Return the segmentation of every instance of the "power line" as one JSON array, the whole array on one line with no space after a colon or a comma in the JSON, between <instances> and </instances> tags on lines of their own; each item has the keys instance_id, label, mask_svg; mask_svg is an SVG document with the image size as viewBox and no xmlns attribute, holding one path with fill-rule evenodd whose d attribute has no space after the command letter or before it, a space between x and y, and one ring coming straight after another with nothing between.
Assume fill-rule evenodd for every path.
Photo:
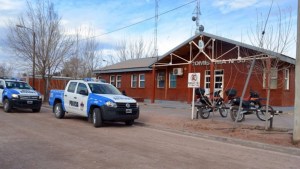
<instances>
[{"instance_id":1,"label":"power line","mask_svg":"<svg viewBox=\"0 0 300 169\"><path fill-rule=\"evenodd\" d=\"M161 13L159 14L157 15L159 16L154 16L150 17L138 22L122 27L116 29L111 31L109 31L105 33L98 35L97 35L90 37L82 39L83 40L91 39L94 38L102 36L109 34L125 29L139 24L150 20L162 15L163 15L176 10L180 8L184 7L198 0L194 0L192 1L177 7Z\"/></svg>"}]
</instances>

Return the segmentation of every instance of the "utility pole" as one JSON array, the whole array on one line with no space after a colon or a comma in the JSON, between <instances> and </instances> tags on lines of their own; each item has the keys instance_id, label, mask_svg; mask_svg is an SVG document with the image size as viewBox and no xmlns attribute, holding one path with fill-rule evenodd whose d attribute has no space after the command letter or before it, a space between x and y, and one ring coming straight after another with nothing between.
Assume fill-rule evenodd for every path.
<instances>
[{"instance_id":1,"label":"utility pole","mask_svg":"<svg viewBox=\"0 0 300 169\"><path fill-rule=\"evenodd\" d=\"M300 142L300 103L300 89L299 85L295 85L295 100L294 119L293 138L293 142L296 143ZM298 1L298 6L297 25L297 41L296 52L296 56L295 75L295 84L299 84L300 82L300 44L299 39L300 41L300 4L299 0Z\"/></svg>"}]
</instances>

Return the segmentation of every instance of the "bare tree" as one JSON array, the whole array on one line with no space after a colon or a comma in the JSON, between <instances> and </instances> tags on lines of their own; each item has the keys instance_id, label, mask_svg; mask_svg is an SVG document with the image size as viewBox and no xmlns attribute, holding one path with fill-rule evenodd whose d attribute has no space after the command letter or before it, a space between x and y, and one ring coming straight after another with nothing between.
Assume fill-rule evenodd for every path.
<instances>
[{"instance_id":1,"label":"bare tree","mask_svg":"<svg viewBox=\"0 0 300 169\"><path fill-rule=\"evenodd\" d=\"M99 67L100 66L100 62L102 62L101 58L102 54L102 52L101 50L97 51L99 44L94 37L95 35L94 31L89 28L87 31L87 37L91 37L92 38L85 39L82 44L82 50L83 58L85 65L85 70L87 70L86 75L86 77L92 77L93 73L93 71Z\"/></svg>"},{"instance_id":2,"label":"bare tree","mask_svg":"<svg viewBox=\"0 0 300 169\"><path fill-rule=\"evenodd\" d=\"M13 66L5 64L6 63L2 63L1 65L0 63L0 77L8 77L12 76L13 72L14 68L13 70Z\"/></svg>"},{"instance_id":3,"label":"bare tree","mask_svg":"<svg viewBox=\"0 0 300 169\"><path fill-rule=\"evenodd\" d=\"M274 22L269 21L269 17L272 7L271 5L269 13L267 19L261 15L257 17L257 22L255 28L251 28L250 33L249 31L248 36L252 45L260 47L262 50L265 49L275 52L279 54L284 54L288 50L291 45L293 41L292 28L292 14L291 9L286 11L282 11L278 6L278 12L277 20L273 21ZM267 89L267 107L269 104L269 100L271 88L277 88L278 78L273 84L270 77L276 77L278 72L282 67L287 68L291 66L283 62L280 62L280 58L277 56L272 56L272 59L268 59L259 61L255 68L256 72L262 72L264 79L262 79L263 86ZM267 120L265 127L267 130Z\"/></svg>"},{"instance_id":4,"label":"bare tree","mask_svg":"<svg viewBox=\"0 0 300 169\"><path fill-rule=\"evenodd\" d=\"M118 42L117 41L116 47L115 54L119 61L124 61L130 59L136 59L140 58L153 57L154 55L154 53L152 41L149 41L149 43L146 43L142 36L139 39L135 40L133 40L129 38L124 38Z\"/></svg>"},{"instance_id":5,"label":"bare tree","mask_svg":"<svg viewBox=\"0 0 300 169\"><path fill-rule=\"evenodd\" d=\"M65 59L69 56L71 49L73 45L73 40L64 33L61 27L61 19L58 14L55 10L54 5L47 0L37 0L35 4L30 3L32 2L27 1L27 9L26 13L20 16L17 23L11 21L9 27L9 32L7 36L7 41L9 46L15 53L18 58L24 62L29 62L33 63L34 58L33 51L34 37L33 39L32 33L36 34L35 43L35 59L36 73L40 74L45 82L44 88L45 94L45 98L48 98L48 92L49 83L52 77L52 73L56 72L62 65L64 59ZM32 64L27 64L28 68L32 66ZM22 28L16 27L16 24L21 26Z\"/></svg>"},{"instance_id":6,"label":"bare tree","mask_svg":"<svg viewBox=\"0 0 300 169\"><path fill-rule=\"evenodd\" d=\"M75 78L73 79L77 79L81 77L82 76L78 73L82 72L82 67L81 62L82 64L82 59L79 58L75 56L72 56L71 58L64 62L63 68L62 71L63 76Z\"/></svg>"},{"instance_id":7,"label":"bare tree","mask_svg":"<svg viewBox=\"0 0 300 169\"><path fill-rule=\"evenodd\" d=\"M92 77L93 71L93 70L97 69L100 65L102 60L101 59L102 54L101 50L98 50L99 43L98 42L94 37L95 35L94 31L90 28L85 29L81 28L80 28L76 30L76 39L74 42L74 46L72 56L70 59L64 61L63 72L64 75L67 76L77 79L80 78L88 77Z\"/></svg>"}]
</instances>

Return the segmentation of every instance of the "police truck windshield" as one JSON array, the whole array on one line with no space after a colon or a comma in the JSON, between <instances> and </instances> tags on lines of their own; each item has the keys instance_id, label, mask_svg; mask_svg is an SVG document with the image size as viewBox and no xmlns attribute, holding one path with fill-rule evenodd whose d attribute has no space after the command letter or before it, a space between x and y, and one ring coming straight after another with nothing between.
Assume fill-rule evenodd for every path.
<instances>
[{"instance_id":1,"label":"police truck windshield","mask_svg":"<svg viewBox=\"0 0 300 169\"><path fill-rule=\"evenodd\" d=\"M117 88L112 85L108 84L90 83L89 83L89 86L92 92L92 93L99 94L110 94L121 95L121 93Z\"/></svg>"},{"instance_id":2,"label":"police truck windshield","mask_svg":"<svg viewBox=\"0 0 300 169\"><path fill-rule=\"evenodd\" d=\"M32 89L32 87L27 84L28 83L17 81L6 81L5 84L6 82L6 87L10 89L10 88L19 89Z\"/></svg>"}]
</instances>

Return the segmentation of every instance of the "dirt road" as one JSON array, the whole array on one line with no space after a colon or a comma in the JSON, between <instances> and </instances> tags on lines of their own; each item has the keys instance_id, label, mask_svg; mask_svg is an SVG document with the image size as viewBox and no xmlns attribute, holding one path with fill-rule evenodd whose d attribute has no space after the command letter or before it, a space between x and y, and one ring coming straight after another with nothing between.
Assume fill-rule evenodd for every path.
<instances>
[{"instance_id":1,"label":"dirt road","mask_svg":"<svg viewBox=\"0 0 300 169\"><path fill-rule=\"evenodd\" d=\"M233 169L248 168L299 168L300 164L300 157L295 155L246 147L203 138L189 134L177 132L172 132L139 125L135 125L131 127L126 126L122 123L110 123L101 128L94 128L86 119L68 115L66 119L59 120L54 118L49 109L43 108L41 113L34 113L23 111L20 112L6 113L0 107L0 161L1 169L41 169L62 168L66 169L101 168L120 168L129 169L140 168L144 169L161 168L229 168Z\"/></svg>"}]
</instances>

